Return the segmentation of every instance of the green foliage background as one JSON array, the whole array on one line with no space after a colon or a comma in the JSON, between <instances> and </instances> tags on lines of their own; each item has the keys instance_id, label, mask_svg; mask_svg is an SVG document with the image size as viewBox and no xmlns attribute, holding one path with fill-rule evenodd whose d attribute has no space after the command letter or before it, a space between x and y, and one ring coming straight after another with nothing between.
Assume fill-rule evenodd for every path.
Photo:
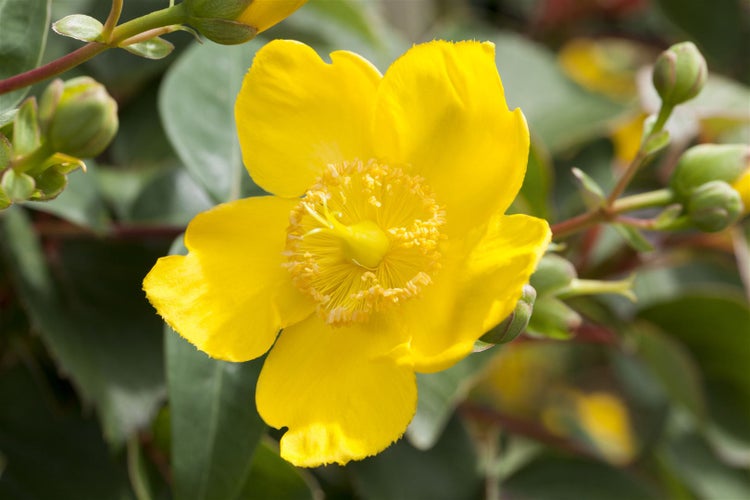
<instances>
[{"instance_id":1,"label":"green foliage background","mask_svg":"<svg viewBox=\"0 0 750 500\"><path fill-rule=\"evenodd\" d=\"M638 254L609 228L570 239L563 254L577 265L580 277L617 280L637 269L637 304L604 296L569 301L585 318L570 340L518 340L522 345L543 345L544 375L581 390L605 390L618 396L629 413L640 449L627 464L616 465L580 432L555 435L537 417L512 415L499 402L478 398L475 388L508 345L474 355L443 373L419 376L419 410L405 437L379 456L346 466L299 470L278 458L276 431L267 429L254 410L254 386L263 360L240 364L211 360L162 325L140 290L141 280L159 256L180 251L180 234L192 216L220 202L261 193L244 171L234 129L233 102L256 50L273 37L295 38L311 45L322 55L338 49L355 50L382 69L413 43L435 38L492 40L510 106L523 108L534 138L527 179L515 209L559 222L584 210L569 169L578 166L607 189L614 185L612 126L642 108L638 98L618 99L579 86L559 66L555 52L576 36L615 37L631 41L645 64L674 41L693 39L706 55L713 78L693 108L704 113L691 124L730 123L713 140L750 143L750 10L743 0L695 0L620 1L605 9L590 1L518 0L432 1L312 0L299 12L250 43L233 47L196 43L186 32L169 35L176 48L169 58L149 62L122 51L107 52L65 75L88 74L105 84L120 106L120 131L108 151L71 176L68 189L53 202L19 205L0 214L0 499L264 499L268 498L471 499L493 494L518 499L653 498L739 500L750 495L750 309L728 233L710 236L692 232L649 235L654 252ZM17 64L0 63L0 79L73 51L80 43L48 32L49 22L73 13L86 13L103 20L110 5L92 0L0 0L0 55L24 51ZM662 187L670 165L695 136L675 145L635 180L634 191ZM163 7L166 2L126 0L125 19ZM1 97L0 116L20 101L22 91ZM749 240L748 218L735 227L735 236Z\"/></svg>"}]
</instances>

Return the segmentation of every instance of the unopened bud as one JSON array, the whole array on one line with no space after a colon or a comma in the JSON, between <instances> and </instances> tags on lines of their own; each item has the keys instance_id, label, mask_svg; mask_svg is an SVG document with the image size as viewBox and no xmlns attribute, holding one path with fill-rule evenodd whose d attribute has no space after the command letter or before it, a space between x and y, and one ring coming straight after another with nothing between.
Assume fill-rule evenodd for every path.
<instances>
[{"instance_id":1,"label":"unopened bud","mask_svg":"<svg viewBox=\"0 0 750 500\"><path fill-rule=\"evenodd\" d=\"M66 82L56 108L50 119L47 134L50 149L73 157L88 158L96 156L106 148L114 137L118 128L117 103L107 92L104 86L89 77L78 77Z\"/></svg>"},{"instance_id":2,"label":"unopened bud","mask_svg":"<svg viewBox=\"0 0 750 500\"><path fill-rule=\"evenodd\" d=\"M708 74L706 62L699 50L692 42L684 42L672 46L658 57L653 70L653 83L664 104L675 106L691 99L698 95L705 84Z\"/></svg>"},{"instance_id":3,"label":"unopened bud","mask_svg":"<svg viewBox=\"0 0 750 500\"><path fill-rule=\"evenodd\" d=\"M716 232L724 229L739 219L743 211L743 204L738 192L724 181L711 181L695 189L689 199L687 205L687 214L694 227L706 232Z\"/></svg>"},{"instance_id":4,"label":"unopened bud","mask_svg":"<svg viewBox=\"0 0 750 500\"><path fill-rule=\"evenodd\" d=\"M572 263L560 256L555 254L546 254L540 261L534 274L531 276L530 283L536 290L539 295L544 295L553 293L566 287L577 277L577 273Z\"/></svg>"},{"instance_id":5,"label":"unopened bud","mask_svg":"<svg viewBox=\"0 0 750 500\"><path fill-rule=\"evenodd\" d=\"M498 344L510 342L519 336L526 328L532 315L534 304L536 297L536 291L529 285L525 285L523 289L522 294L513 312L504 320L480 338L480 341L489 344Z\"/></svg>"},{"instance_id":6,"label":"unopened bud","mask_svg":"<svg viewBox=\"0 0 750 500\"><path fill-rule=\"evenodd\" d=\"M184 2L188 15L188 23L208 39L220 44L230 45L243 43L253 38L259 33L278 23L304 4L308 0L188 0Z\"/></svg>"},{"instance_id":7,"label":"unopened bud","mask_svg":"<svg viewBox=\"0 0 750 500\"><path fill-rule=\"evenodd\" d=\"M686 202L696 188L714 180L723 181L731 185L739 194L745 206L745 211L750 210L750 146L739 144L718 145L714 144L705 144L692 147L683 154L670 180L670 186L680 201Z\"/></svg>"}]
</instances>

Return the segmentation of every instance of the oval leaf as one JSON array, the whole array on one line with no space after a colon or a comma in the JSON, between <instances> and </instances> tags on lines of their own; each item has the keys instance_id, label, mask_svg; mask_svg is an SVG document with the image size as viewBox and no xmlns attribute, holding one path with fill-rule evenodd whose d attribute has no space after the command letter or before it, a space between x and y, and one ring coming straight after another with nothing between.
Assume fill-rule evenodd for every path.
<instances>
[{"instance_id":1,"label":"oval leaf","mask_svg":"<svg viewBox=\"0 0 750 500\"><path fill-rule=\"evenodd\" d=\"M86 15L78 14L73 14L65 17L53 23L52 28L55 32L63 36L86 42L95 41L101 34L103 30L103 24L94 18Z\"/></svg>"},{"instance_id":2,"label":"oval leaf","mask_svg":"<svg viewBox=\"0 0 750 500\"><path fill-rule=\"evenodd\" d=\"M40 63L47 37L47 29L49 22L51 0L42 0L30 2L26 0L0 0L0 54L2 54L2 64L0 64L0 79L4 79L34 68ZM14 107L26 94L28 89L24 88L0 96L0 112Z\"/></svg>"},{"instance_id":3,"label":"oval leaf","mask_svg":"<svg viewBox=\"0 0 750 500\"><path fill-rule=\"evenodd\" d=\"M215 44L196 44L185 52L170 69L160 90L159 109L168 137L190 174L218 202L230 200L240 196L243 179L250 179L243 167L234 119L234 104L244 76L249 67L255 52L264 42L258 38L246 44L235 46L223 46Z\"/></svg>"},{"instance_id":4,"label":"oval leaf","mask_svg":"<svg viewBox=\"0 0 750 500\"><path fill-rule=\"evenodd\" d=\"M163 38L156 37L151 39L122 47L129 52L138 56L149 59L156 60L161 59L169 55L174 49L174 45Z\"/></svg>"}]
</instances>

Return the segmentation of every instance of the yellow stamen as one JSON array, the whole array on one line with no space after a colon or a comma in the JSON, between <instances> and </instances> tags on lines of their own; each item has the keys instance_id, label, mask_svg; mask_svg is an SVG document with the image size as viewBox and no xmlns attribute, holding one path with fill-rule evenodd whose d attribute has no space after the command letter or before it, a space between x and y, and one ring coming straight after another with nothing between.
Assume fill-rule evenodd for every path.
<instances>
[{"instance_id":1,"label":"yellow stamen","mask_svg":"<svg viewBox=\"0 0 750 500\"><path fill-rule=\"evenodd\" d=\"M318 311L327 322L334 325L367 320L371 313L397 304L418 294L424 286L428 286L439 266L440 227L444 222L444 215L420 177L405 174L403 170L374 162L355 161L331 166L305 195L291 214L285 254L288 258L287 266L296 285L318 302Z\"/></svg>"}]
</instances>

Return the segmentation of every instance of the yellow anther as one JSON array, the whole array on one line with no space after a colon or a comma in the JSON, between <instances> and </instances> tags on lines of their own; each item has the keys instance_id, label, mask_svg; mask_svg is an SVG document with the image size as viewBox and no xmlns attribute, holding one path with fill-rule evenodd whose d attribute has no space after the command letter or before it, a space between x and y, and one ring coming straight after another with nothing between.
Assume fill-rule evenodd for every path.
<instances>
[{"instance_id":1,"label":"yellow anther","mask_svg":"<svg viewBox=\"0 0 750 500\"><path fill-rule=\"evenodd\" d=\"M375 162L354 161L328 167L318 181L305 195L291 214L285 253L293 282L318 302L318 311L327 322L335 325L367 320L372 312L396 305L419 294L423 287L428 286L439 265L440 228L444 222L443 213L421 178L406 174L402 170Z\"/></svg>"}]
</instances>

